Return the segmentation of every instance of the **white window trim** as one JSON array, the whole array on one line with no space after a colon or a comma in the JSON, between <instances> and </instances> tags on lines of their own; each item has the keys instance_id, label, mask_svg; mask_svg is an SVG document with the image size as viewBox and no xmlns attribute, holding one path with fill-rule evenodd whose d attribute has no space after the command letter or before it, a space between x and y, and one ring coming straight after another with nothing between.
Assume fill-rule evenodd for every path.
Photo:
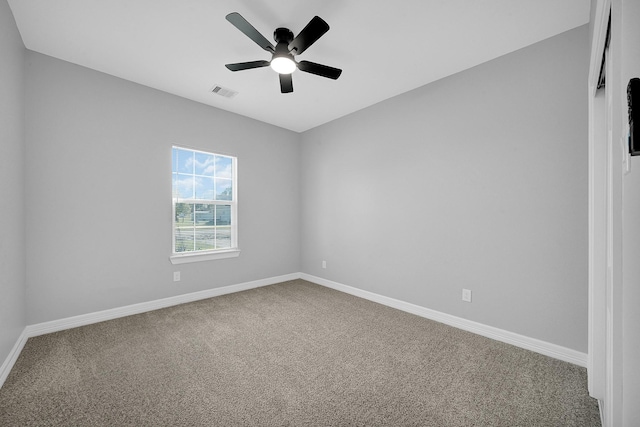
<instances>
[{"instance_id":1,"label":"white window trim","mask_svg":"<svg viewBox=\"0 0 640 427\"><path fill-rule=\"evenodd\" d=\"M229 258L238 257L240 253L240 249L235 249L221 250L206 252L200 252L188 253L170 256L170 260L172 264L180 264L204 261L223 259Z\"/></svg>"},{"instance_id":2,"label":"white window trim","mask_svg":"<svg viewBox=\"0 0 640 427\"><path fill-rule=\"evenodd\" d=\"M204 151L185 146L173 145L172 148L184 149L204 153L231 157L233 160L232 176L233 188L231 216L232 224L231 240L232 248L205 251L179 252L181 253L174 252L175 236L175 226L173 223L175 215L175 204L178 200L173 200L172 194L172 253L169 259L172 264L181 264L222 259L238 257L241 251L238 246L238 218L237 211L238 207L237 196L237 175L237 157L217 152L216 153ZM188 199L187 202L200 203L207 204L213 202L205 200L194 200ZM214 204L227 205L230 201L214 201Z\"/></svg>"}]
</instances>

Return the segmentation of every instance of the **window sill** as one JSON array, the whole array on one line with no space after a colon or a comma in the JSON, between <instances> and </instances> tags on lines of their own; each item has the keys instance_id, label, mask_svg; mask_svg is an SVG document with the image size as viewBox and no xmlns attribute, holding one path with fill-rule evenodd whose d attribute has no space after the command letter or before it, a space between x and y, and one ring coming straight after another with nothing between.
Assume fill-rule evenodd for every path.
<instances>
[{"instance_id":1,"label":"window sill","mask_svg":"<svg viewBox=\"0 0 640 427\"><path fill-rule=\"evenodd\" d=\"M194 253L174 255L170 256L170 260L172 264L180 264L204 261L215 260L229 258L238 257L240 253L240 249L230 249L230 250L202 253Z\"/></svg>"}]
</instances>

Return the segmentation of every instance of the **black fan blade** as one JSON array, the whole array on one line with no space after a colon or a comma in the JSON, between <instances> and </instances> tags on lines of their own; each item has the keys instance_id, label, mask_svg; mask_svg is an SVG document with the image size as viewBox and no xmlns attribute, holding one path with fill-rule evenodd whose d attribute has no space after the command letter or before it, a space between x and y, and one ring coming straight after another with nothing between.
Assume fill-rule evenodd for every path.
<instances>
[{"instance_id":1,"label":"black fan blade","mask_svg":"<svg viewBox=\"0 0 640 427\"><path fill-rule=\"evenodd\" d=\"M274 46L244 18L237 12L234 12L227 15L226 19L237 28L257 44L263 49L273 53L275 50Z\"/></svg>"},{"instance_id":2,"label":"black fan blade","mask_svg":"<svg viewBox=\"0 0 640 427\"><path fill-rule=\"evenodd\" d=\"M293 92L293 89L292 78L291 74L279 74L280 77L281 93L289 93Z\"/></svg>"},{"instance_id":3,"label":"black fan blade","mask_svg":"<svg viewBox=\"0 0 640 427\"><path fill-rule=\"evenodd\" d=\"M342 72L342 70L328 66L307 61L300 61L298 64L298 69L302 71L329 78L334 79L338 79Z\"/></svg>"},{"instance_id":4,"label":"black fan blade","mask_svg":"<svg viewBox=\"0 0 640 427\"><path fill-rule=\"evenodd\" d=\"M227 64L225 65L229 70L234 71L238 71L256 68L265 67L270 65L270 62L265 60L254 61L241 63Z\"/></svg>"},{"instance_id":5,"label":"black fan blade","mask_svg":"<svg viewBox=\"0 0 640 427\"><path fill-rule=\"evenodd\" d=\"M288 46L289 50L296 55L301 54L324 34L328 31L330 27L324 20L317 16L316 15Z\"/></svg>"}]
</instances>

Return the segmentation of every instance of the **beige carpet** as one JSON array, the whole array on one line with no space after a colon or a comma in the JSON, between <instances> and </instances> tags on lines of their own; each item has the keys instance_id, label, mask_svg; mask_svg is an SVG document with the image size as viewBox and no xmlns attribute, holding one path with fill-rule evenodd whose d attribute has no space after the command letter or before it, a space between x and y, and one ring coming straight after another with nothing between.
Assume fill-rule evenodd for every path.
<instances>
[{"instance_id":1,"label":"beige carpet","mask_svg":"<svg viewBox=\"0 0 640 427\"><path fill-rule=\"evenodd\" d=\"M297 280L46 335L29 339L0 393L0 426L511 426L600 426L596 401L587 396L585 369L303 281Z\"/></svg>"}]
</instances>

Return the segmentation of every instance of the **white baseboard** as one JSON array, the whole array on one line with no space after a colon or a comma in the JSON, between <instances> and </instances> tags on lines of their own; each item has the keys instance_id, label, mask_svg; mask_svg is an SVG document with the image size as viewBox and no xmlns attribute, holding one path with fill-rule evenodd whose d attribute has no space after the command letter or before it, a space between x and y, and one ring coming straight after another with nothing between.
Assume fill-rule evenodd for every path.
<instances>
[{"instance_id":1,"label":"white baseboard","mask_svg":"<svg viewBox=\"0 0 640 427\"><path fill-rule=\"evenodd\" d=\"M301 278L299 273L292 273L285 275L279 276L248 282L200 291L121 307L41 323L32 325L28 325L25 329L28 337L32 337L113 319L141 313L190 302L251 289Z\"/></svg>"},{"instance_id":2,"label":"white baseboard","mask_svg":"<svg viewBox=\"0 0 640 427\"><path fill-rule=\"evenodd\" d=\"M532 351L583 367L587 366L587 354L540 340L479 323L423 307L363 290L304 273L299 278L318 284L378 303L436 321L464 330L499 341Z\"/></svg>"},{"instance_id":3,"label":"white baseboard","mask_svg":"<svg viewBox=\"0 0 640 427\"><path fill-rule=\"evenodd\" d=\"M3 385L25 344L28 338L59 331L181 304L297 279L302 279L394 308L509 344L529 350L583 367L587 366L587 354L543 341L468 320L413 304L391 298L304 273L293 273L279 276L217 288L141 303L26 326L7 358L0 367L0 388Z\"/></svg>"},{"instance_id":4,"label":"white baseboard","mask_svg":"<svg viewBox=\"0 0 640 427\"><path fill-rule=\"evenodd\" d=\"M3 363L0 367L0 388L1 388L18 358L28 338L26 334L25 330L23 330L15 344L11 350L9 354Z\"/></svg>"}]
</instances>

